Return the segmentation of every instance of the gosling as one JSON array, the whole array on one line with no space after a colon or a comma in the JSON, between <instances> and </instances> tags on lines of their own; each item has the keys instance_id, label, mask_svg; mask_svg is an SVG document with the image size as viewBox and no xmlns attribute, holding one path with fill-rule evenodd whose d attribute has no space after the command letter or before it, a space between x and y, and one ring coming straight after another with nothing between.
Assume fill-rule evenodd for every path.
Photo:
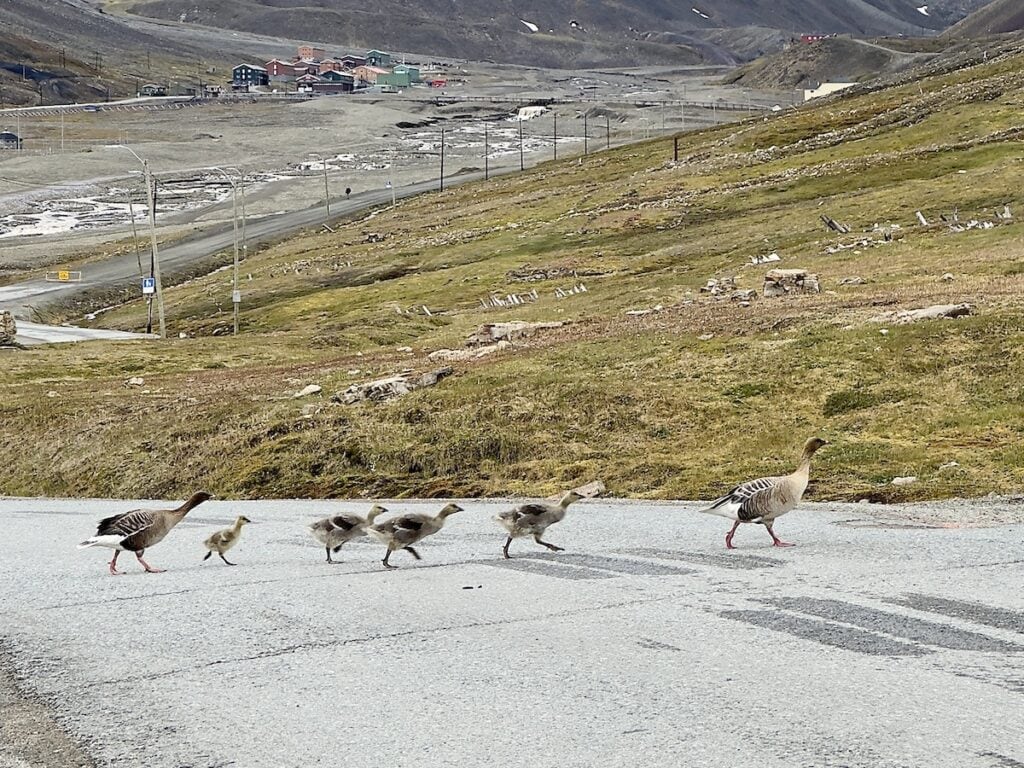
<instances>
[{"instance_id":1,"label":"gosling","mask_svg":"<svg viewBox=\"0 0 1024 768\"><path fill-rule=\"evenodd\" d=\"M216 532L205 540L204 545L209 550L203 559L204 563L216 552L227 565L232 566L236 564L227 560L224 554L238 543L243 525L253 522L245 516L239 516L232 527Z\"/></svg>"},{"instance_id":2,"label":"gosling","mask_svg":"<svg viewBox=\"0 0 1024 768\"><path fill-rule=\"evenodd\" d=\"M388 511L384 506L374 505L365 518L355 514L341 514L319 520L309 526L313 537L325 545L327 563L334 564L341 562L332 559L332 552L337 554L343 544L365 534L368 526L372 525L378 516Z\"/></svg>"},{"instance_id":3,"label":"gosling","mask_svg":"<svg viewBox=\"0 0 1024 768\"><path fill-rule=\"evenodd\" d=\"M549 526L559 522L564 518L570 504L584 497L575 491L569 491L563 496L558 504L544 503L529 503L501 513L495 519L509 534L503 548L504 559L510 559L509 548L514 538L530 535L534 541L552 551L564 551L563 548L542 540L541 537Z\"/></svg>"},{"instance_id":4,"label":"gosling","mask_svg":"<svg viewBox=\"0 0 1024 768\"><path fill-rule=\"evenodd\" d=\"M419 513L402 515L368 527L367 532L388 546L382 562L385 568L392 569L397 567L389 563L390 556L394 551L402 549L408 552L417 560L421 559L420 555L411 545L441 530L448 516L463 510L459 505L449 503L435 516Z\"/></svg>"}]
</instances>

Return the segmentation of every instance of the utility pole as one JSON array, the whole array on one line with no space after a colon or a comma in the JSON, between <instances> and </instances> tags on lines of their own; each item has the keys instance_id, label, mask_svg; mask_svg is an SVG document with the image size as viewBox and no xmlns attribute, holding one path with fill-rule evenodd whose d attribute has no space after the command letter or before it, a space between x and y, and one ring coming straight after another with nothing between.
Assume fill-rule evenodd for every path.
<instances>
[{"instance_id":1,"label":"utility pole","mask_svg":"<svg viewBox=\"0 0 1024 768\"><path fill-rule=\"evenodd\" d=\"M523 124L523 120L521 118L519 121L519 144L520 166L521 171L525 170L524 157Z\"/></svg>"},{"instance_id":2,"label":"utility pole","mask_svg":"<svg viewBox=\"0 0 1024 768\"><path fill-rule=\"evenodd\" d=\"M554 123L553 136L553 159L557 160L558 155L557 150L558 133L557 126L557 112L553 112Z\"/></svg>"},{"instance_id":3,"label":"utility pole","mask_svg":"<svg viewBox=\"0 0 1024 768\"><path fill-rule=\"evenodd\" d=\"M233 286L232 293L233 315L233 334L237 336L239 328L239 308L241 297L239 287L239 258L240 244L239 235L238 204L239 200L238 185L232 176L222 168L216 167L212 168L223 176L231 186L232 196L233 230Z\"/></svg>"},{"instance_id":4,"label":"utility pole","mask_svg":"<svg viewBox=\"0 0 1024 768\"><path fill-rule=\"evenodd\" d=\"M588 153L588 113L584 111L584 154L587 155Z\"/></svg>"},{"instance_id":5,"label":"utility pole","mask_svg":"<svg viewBox=\"0 0 1024 768\"><path fill-rule=\"evenodd\" d=\"M606 149L610 149L610 117L606 115Z\"/></svg>"},{"instance_id":6,"label":"utility pole","mask_svg":"<svg viewBox=\"0 0 1024 768\"><path fill-rule=\"evenodd\" d=\"M311 156L316 158L322 163L325 191L325 200L326 218L329 219L330 215L330 197L328 179L327 163L326 159L318 154L312 154Z\"/></svg>"},{"instance_id":7,"label":"utility pole","mask_svg":"<svg viewBox=\"0 0 1024 768\"><path fill-rule=\"evenodd\" d=\"M444 187L444 171L445 149L445 129L441 128L440 158L440 180L439 191L443 191Z\"/></svg>"},{"instance_id":8,"label":"utility pole","mask_svg":"<svg viewBox=\"0 0 1024 768\"><path fill-rule=\"evenodd\" d=\"M62 108L60 112L61 130L61 154L63 154L65 150L65 116Z\"/></svg>"},{"instance_id":9,"label":"utility pole","mask_svg":"<svg viewBox=\"0 0 1024 768\"><path fill-rule=\"evenodd\" d=\"M489 131L487 123L485 121L484 150L485 174L485 180L489 180Z\"/></svg>"},{"instance_id":10,"label":"utility pole","mask_svg":"<svg viewBox=\"0 0 1024 768\"><path fill-rule=\"evenodd\" d=\"M166 330L163 298L157 239L155 218L156 200L155 189L148 162L142 158L128 146L123 146L143 165L144 177L147 193L147 201L149 208L149 216L151 235L151 270L155 283L158 311L159 335L161 339L166 338Z\"/></svg>"}]
</instances>

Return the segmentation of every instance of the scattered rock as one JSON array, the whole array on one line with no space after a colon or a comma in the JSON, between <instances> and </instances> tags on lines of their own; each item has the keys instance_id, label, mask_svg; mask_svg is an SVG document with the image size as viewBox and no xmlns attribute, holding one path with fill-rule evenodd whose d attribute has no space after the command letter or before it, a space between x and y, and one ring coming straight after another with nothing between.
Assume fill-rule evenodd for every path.
<instances>
[{"instance_id":1,"label":"scattered rock","mask_svg":"<svg viewBox=\"0 0 1024 768\"><path fill-rule=\"evenodd\" d=\"M217 337L229 335L231 334L231 329L226 326L218 326L212 331L212 336Z\"/></svg>"},{"instance_id":2,"label":"scattered rock","mask_svg":"<svg viewBox=\"0 0 1024 768\"><path fill-rule=\"evenodd\" d=\"M872 322L882 322L898 324L908 324L924 320L945 319L953 319L971 315L973 310L970 304L958 304L956 305L936 305L919 309L888 312L872 318Z\"/></svg>"},{"instance_id":3,"label":"scattered rock","mask_svg":"<svg viewBox=\"0 0 1024 768\"><path fill-rule=\"evenodd\" d=\"M710 333L699 335L698 339L701 341L709 341L714 338L714 334Z\"/></svg>"},{"instance_id":4,"label":"scattered rock","mask_svg":"<svg viewBox=\"0 0 1024 768\"><path fill-rule=\"evenodd\" d=\"M629 316L638 317L644 316L661 312L663 310L663 306L659 304L650 309L640 310L628 310L625 314Z\"/></svg>"},{"instance_id":5,"label":"scattered rock","mask_svg":"<svg viewBox=\"0 0 1024 768\"><path fill-rule=\"evenodd\" d=\"M401 374L361 384L352 385L342 393L332 396L331 401L351 404L367 400L379 402L403 396L416 389L433 386L443 379L455 373L451 367L444 367L413 378L411 374Z\"/></svg>"},{"instance_id":6,"label":"scattered rock","mask_svg":"<svg viewBox=\"0 0 1024 768\"><path fill-rule=\"evenodd\" d=\"M381 233L375 232L366 232L364 242L369 243L375 243L382 242L386 239L386 235Z\"/></svg>"},{"instance_id":7,"label":"scattered rock","mask_svg":"<svg viewBox=\"0 0 1024 768\"><path fill-rule=\"evenodd\" d=\"M950 461L940 466L938 470L943 471L953 469L960 467L959 463L955 461Z\"/></svg>"},{"instance_id":8,"label":"scattered rock","mask_svg":"<svg viewBox=\"0 0 1024 768\"><path fill-rule=\"evenodd\" d=\"M513 341L532 336L542 330L561 328L565 323L560 321L554 322L533 322L513 321L515 322L483 324L476 331L467 338L466 345L470 347L489 345L502 340Z\"/></svg>"},{"instance_id":9,"label":"scattered rock","mask_svg":"<svg viewBox=\"0 0 1024 768\"><path fill-rule=\"evenodd\" d=\"M700 293L709 293L714 296L728 293L736 289L736 278L734 277L725 277L718 279L709 279L705 286L701 287Z\"/></svg>"},{"instance_id":10,"label":"scattered rock","mask_svg":"<svg viewBox=\"0 0 1024 768\"><path fill-rule=\"evenodd\" d=\"M51 398L55 398L59 397L59 394L55 391L51 390L46 393L46 397Z\"/></svg>"},{"instance_id":11,"label":"scattered rock","mask_svg":"<svg viewBox=\"0 0 1024 768\"><path fill-rule=\"evenodd\" d=\"M917 482L918 478L915 476L907 476L903 477L895 477L891 482L892 485L897 486L905 486L913 484Z\"/></svg>"},{"instance_id":12,"label":"scattered rock","mask_svg":"<svg viewBox=\"0 0 1024 768\"><path fill-rule=\"evenodd\" d=\"M782 258L776 253L774 252L769 254L751 257L750 262L751 265L757 265L780 262Z\"/></svg>"},{"instance_id":13,"label":"scattered rock","mask_svg":"<svg viewBox=\"0 0 1024 768\"><path fill-rule=\"evenodd\" d=\"M311 403L304 405L301 412L303 417L310 418L318 412L320 408L316 403Z\"/></svg>"},{"instance_id":14,"label":"scattered rock","mask_svg":"<svg viewBox=\"0 0 1024 768\"><path fill-rule=\"evenodd\" d=\"M940 282L951 282L955 280L955 276L951 273L946 272L940 278Z\"/></svg>"},{"instance_id":15,"label":"scattered rock","mask_svg":"<svg viewBox=\"0 0 1024 768\"><path fill-rule=\"evenodd\" d=\"M750 289L743 289L734 291L730 294L729 298L731 301L738 302L743 306L749 306L750 302L757 299L758 297L756 290Z\"/></svg>"},{"instance_id":16,"label":"scattered rock","mask_svg":"<svg viewBox=\"0 0 1024 768\"><path fill-rule=\"evenodd\" d=\"M293 394L293 399L297 399L321 393L323 388L319 385L311 384L305 387L301 390Z\"/></svg>"},{"instance_id":17,"label":"scattered rock","mask_svg":"<svg viewBox=\"0 0 1024 768\"><path fill-rule=\"evenodd\" d=\"M125 381L125 386L135 386L139 387L144 386L145 380L141 377L132 377Z\"/></svg>"},{"instance_id":18,"label":"scattered rock","mask_svg":"<svg viewBox=\"0 0 1024 768\"><path fill-rule=\"evenodd\" d=\"M497 343L473 349L463 349L457 350L445 349L437 350L428 355L428 359L435 361L448 361L455 362L481 358L512 347L511 342L503 339Z\"/></svg>"},{"instance_id":19,"label":"scattered rock","mask_svg":"<svg viewBox=\"0 0 1024 768\"><path fill-rule=\"evenodd\" d=\"M189 338L187 332L181 331L183 332L179 332L178 337L180 339L185 339Z\"/></svg>"},{"instance_id":20,"label":"scattered rock","mask_svg":"<svg viewBox=\"0 0 1024 768\"><path fill-rule=\"evenodd\" d=\"M791 293L820 293L820 287L818 275L809 273L802 269L774 269L765 274L763 294L766 298L782 296Z\"/></svg>"},{"instance_id":21,"label":"scattered rock","mask_svg":"<svg viewBox=\"0 0 1024 768\"><path fill-rule=\"evenodd\" d=\"M407 346L396 347L396 351L400 353L413 353L413 348Z\"/></svg>"},{"instance_id":22,"label":"scattered rock","mask_svg":"<svg viewBox=\"0 0 1024 768\"><path fill-rule=\"evenodd\" d=\"M857 276L853 276L844 278L839 281L839 285L849 286L865 285L868 281L861 277Z\"/></svg>"},{"instance_id":23,"label":"scattered rock","mask_svg":"<svg viewBox=\"0 0 1024 768\"><path fill-rule=\"evenodd\" d=\"M0 311L0 345L6 345L13 344L16 333L16 324L14 318L8 310Z\"/></svg>"},{"instance_id":24,"label":"scattered rock","mask_svg":"<svg viewBox=\"0 0 1024 768\"><path fill-rule=\"evenodd\" d=\"M574 491L585 498L595 498L603 495L608 492L605 485L601 480L596 480L573 489Z\"/></svg>"}]
</instances>

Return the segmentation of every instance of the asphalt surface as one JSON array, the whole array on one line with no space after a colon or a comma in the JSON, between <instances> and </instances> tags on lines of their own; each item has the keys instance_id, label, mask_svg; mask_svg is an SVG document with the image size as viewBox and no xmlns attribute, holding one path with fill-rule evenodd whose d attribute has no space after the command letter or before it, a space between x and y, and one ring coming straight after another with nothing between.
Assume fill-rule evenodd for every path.
<instances>
[{"instance_id":1,"label":"asphalt surface","mask_svg":"<svg viewBox=\"0 0 1024 768\"><path fill-rule=\"evenodd\" d=\"M366 539L346 546L334 567L303 526L323 513L369 509L370 502L211 502L197 509L146 557L168 573L148 575L124 555L125 577L106 575L107 549L75 550L99 518L141 503L0 499L5 548L0 565L0 663L18 684L18 698L44 706L54 725L102 767L290 766L640 766L923 768L1003 768L1024 765L1024 525L953 529L877 526L860 505L806 505L777 523L776 532L800 546L773 550L763 529L746 525L737 534L738 551L723 549L727 521L697 514L692 505L582 501L546 537L567 551L551 554L526 540L515 541L511 562L500 559L503 534L491 518L505 503L467 501L442 532L420 545L421 563L400 552L393 573L381 569L382 546ZM241 512L256 521L229 556L238 567L201 561L202 539ZM15 728L0 729L0 765L58 765L27 758ZM394 512L441 509L442 502L388 503Z\"/></svg>"},{"instance_id":2,"label":"asphalt surface","mask_svg":"<svg viewBox=\"0 0 1024 768\"><path fill-rule=\"evenodd\" d=\"M69 343L92 340L143 340L156 337L151 335L101 329L93 329L70 326L61 326L41 324L18 320L15 341L23 345L29 346L56 343Z\"/></svg>"}]
</instances>

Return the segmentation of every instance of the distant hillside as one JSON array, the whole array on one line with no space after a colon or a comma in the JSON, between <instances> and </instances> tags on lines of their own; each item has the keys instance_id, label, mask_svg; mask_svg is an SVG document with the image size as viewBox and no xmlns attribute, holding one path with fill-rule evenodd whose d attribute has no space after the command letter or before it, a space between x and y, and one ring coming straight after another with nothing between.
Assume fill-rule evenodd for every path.
<instances>
[{"instance_id":1,"label":"distant hillside","mask_svg":"<svg viewBox=\"0 0 1024 768\"><path fill-rule=\"evenodd\" d=\"M786 37L809 33L847 33L861 36L937 34L983 5L987 0L937 0L922 7L906 0L722 0L679 3L672 0L595 0L585 3L569 0L526 0L522 3L438 0L379 0L372 4L343 0L129 0L127 6L134 13L177 21L323 41L354 48L379 47L453 57L563 66L652 63L683 60L734 61L740 47L748 58L766 50L758 40L737 40L737 49L731 49L721 30L760 28L784 32Z\"/></svg>"},{"instance_id":2,"label":"distant hillside","mask_svg":"<svg viewBox=\"0 0 1024 768\"><path fill-rule=\"evenodd\" d=\"M854 82L888 73L896 72L919 61L921 54L893 50L878 44L846 38L831 38L808 44L797 43L780 52L757 59L731 72L724 82L754 88L775 89L812 88L823 82L835 81Z\"/></svg>"},{"instance_id":3,"label":"distant hillside","mask_svg":"<svg viewBox=\"0 0 1024 768\"><path fill-rule=\"evenodd\" d=\"M995 0L988 5L974 13L947 31L946 36L953 38L974 38L995 34L1012 32L1024 29L1024 4L1019 0Z\"/></svg>"}]
</instances>

